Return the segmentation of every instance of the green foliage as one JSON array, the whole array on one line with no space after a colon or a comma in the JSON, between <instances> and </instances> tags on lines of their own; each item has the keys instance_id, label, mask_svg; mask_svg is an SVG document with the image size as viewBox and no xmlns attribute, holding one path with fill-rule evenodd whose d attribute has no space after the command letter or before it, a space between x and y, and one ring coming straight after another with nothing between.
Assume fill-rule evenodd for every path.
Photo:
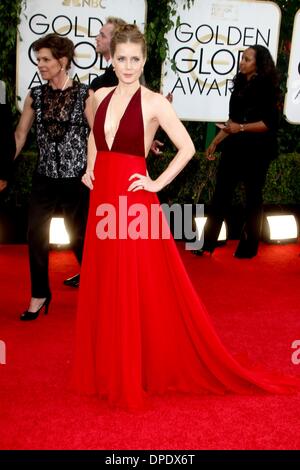
<instances>
[{"instance_id":1,"label":"green foliage","mask_svg":"<svg viewBox=\"0 0 300 470\"><path fill-rule=\"evenodd\" d=\"M168 43L165 36L168 31L173 28L176 23L176 0L159 0L159 9L156 1L148 1L148 19L145 32L148 50L148 61L145 68L146 79L151 88L159 92L160 85L161 65L168 55Z\"/></svg>"},{"instance_id":2,"label":"green foliage","mask_svg":"<svg viewBox=\"0 0 300 470\"><path fill-rule=\"evenodd\" d=\"M153 90L159 91L160 85L161 65L169 56L169 46L166 37L167 32L179 23L180 18L179 18L177 10L177 0L160 0L158 5L156 0L147 0L148 8L147 23L145 33L148 50L148 61L145 68L147 83ZM186 8L190 8L194 2L194 0L181 0L184 9Z\"/></svg>"},{"instance_id":3,"label":"green foliage","mask_svg":"<svg viewBox=\"0 0 300 470\"><path fill-rule=\"evenodd\" d=\"M300 203L300 156L295 153L300 153L300 126L292 125L282 119L279 135L280 158L272 163L269 172L264 195L266 203ZM168 55L168 44L164 35L179 22L176 0L147 0L148 9L146 33L148 48L148 60L144 70L147 83L151 88L158 91L160 86L161 65ZM201 201L207 203L213 194L216 162L207 162L200 152L190 163L181 175L161 193L161 198L166 201L191 202ZM14 110L17 119L18 115L15 106L15 77L16 37L21 5L26 0L0 0L0 76L7 84L7 100ZM299 0L276 0L282 12L281 30L279 43L278 66L282 77L281 82L284 86L287 74L291 36L295 13L300 7ZM32 150L34 145L28 142L27 146L31 151L24 160L20 160L17 164L16 180L6 197L10 199L15 198L16 204L25 204L30 190L31 175L35 164L35 154ZM205 146L206 123L200 122L185 123L198 151L203 151ZM159 158L151 157L149 163L151 172L156 175L169 163L172 147L162 132L157 137L165 141L166 154ZM194 0L181 0L185 8L191 7ZM242 189L237 192L236 199L237 203L242 200Z\"/></svg>"},{"instance_id":4,"label":"green foliage","mask_svg":"<svg viewBox=\"0 0 300 470\"><path fill-rule=\"evenodd\" d=\"M217 165L217 160L208 162L203 153L197 153L180 175L160 193L160 198L161 202L174 203L200 203L209 204L214 190ZM300 204L300 154L290 154L280 155L277 159L272 161L270 165L264 190L264 204L280 204L285 205ZM174 154L167 153L160 157L151 156L148 164L149 172L152 178L155 178L164 170L171 160ZM242 205L244 202L244 191L242 185L237 188L233 202L234 205Z\"/></svg>"},{"instance_id":5,"label":"green foliage","mask_svg":"<svg viewBox=\"0 0 300 470\"><path fill-rule=\"evenodd\" d=\"M151 88L158 91L160 87L161 65L168 55L168 44L164 35L179 22L176 0L147 0L148 9L147 16L146 36L148 47L148 60L144 70L147 83ZM21 6L27 0L1 0L0 5L0 77L6 82L7 90L7 100L13 109L16 120L19 116L15 106L15 86L16 38ZM290 43L294 18L295 14L300 7L299 0L278 0L274 2L281 8L282 13L281 30L279 43L278 66L282 78L281 82L285 87L288 65ZM290 124L282 119L279 135L279 145L281 153L300 152L300 126ZM201 122L185 123L198 150L203 152L205 144L204 134L206 124ZM185 8L190 8L194 0L180 0ZM169 149L172 148L165 142Z\"/></svg>"},{"instance_id":6,"label":"green foliage","mask_svg":"<svg viewBox=\"0 0 300 470\"><path fill-rule=\"evenodd\" d=\"M187 204L203 203L208 205L211 200L214 190L217 165L217 160L208 162L203 153L197 153L187 166L174 181L159 193L160 202ZM264 191L264 203L284 205L300 204L300 154L292 154L281 155L271 163L268 173ZM37 153L30 151L22 153L16 162L13 180L6 195L6 202L11 205L24 207L27 205L31 189L31 182L37 159ZM167 167L174 155L174 152L167 152L159 156L150 155L148 162L148 169L151 177L155 178ZM243 187L239 186L235 194L233 204L237 206L244 204L244 194Z\"/></svg>"},{"instance_id":7,"label":"green foliage","mask_svg":"<svg viewBox=\"0 0 300 470\"><path fill-rule=\"evenodd\" d=\"M300 155L295 153L292 154L288 154L282 155L277 159L273 161L269 169L264 191L264 202L267 204L300 204Z\"/></svg>"},{"instance_id":8,"label":"green foliage","mask_svg":"<svg viewBox=\"0 0 300 470\"><path fill-rule=\"evenodd\" d=\"M22 152L22 153L16 160L14 163L14 172L12 180L5 195L5 203L16 207L26 207L28 202L31 191L32 181L33 174L36 167L37 159L37 153L33 151Z\"/></svg>"},{"instance_id":9,"label":"green foliage","mask_svg":"<svg viewBox=\"0 0 300 470\"><path fill-rule=\"evenodd\" d=\"M279 44L277 63L277 66L280 74L282 97L286 92L286 84L288 72L288 68L290 49L290 44L292 37L294 18L296 13L300 7L299 0L277 0L276 2L281 9L281 24ZM289 123L283 118L281 121L278 135L279 149L281 153L300 152L300 126L294 125Z\"/></svg>"},{"instance_id":10,"label":"green foliage","mask_svg":"<svg viewBox=\"0 0 300 470\"><path fill-rule=\"evenodd\" d=\"M15 66L16 60L16 42L17 30L21 9L22 0L1 0L0 5L0 78L5 81L6 85L7 101L15 111L15 96L16 92L15 85L15 78L16 70Z\"/></svg>"}]
</instances>

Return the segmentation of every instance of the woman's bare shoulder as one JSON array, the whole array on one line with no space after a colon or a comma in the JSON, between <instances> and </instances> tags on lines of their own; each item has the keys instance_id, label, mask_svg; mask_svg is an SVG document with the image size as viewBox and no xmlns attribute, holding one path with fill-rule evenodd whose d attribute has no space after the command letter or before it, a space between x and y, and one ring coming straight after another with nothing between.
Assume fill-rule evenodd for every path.
<instances>
[{"instance_id":1,"label":"woman's bare shoulder","mask_svg":"<svg viewBox=\"0 0 300 470\"><path fill-rule=\"evenodd\" d=\"M101 87L94 93L94 97L96 101L97 101L99 105L103 99L116 87Z\"/></svg>"},{"instance_id":2,"label":"woman's bare shoulder","mask_svg":"<svg viewBox=\"0 0 300 470\"><path fill-rule=\"evenodd\" d=\"M160 112L159 111L170 106L170 104L166 97L165 97L160 93L152 91L144 87L142 87L142 98L144 102L146 105L151 107L155 112L155 114Z\"/></svg>"}]
</instances>

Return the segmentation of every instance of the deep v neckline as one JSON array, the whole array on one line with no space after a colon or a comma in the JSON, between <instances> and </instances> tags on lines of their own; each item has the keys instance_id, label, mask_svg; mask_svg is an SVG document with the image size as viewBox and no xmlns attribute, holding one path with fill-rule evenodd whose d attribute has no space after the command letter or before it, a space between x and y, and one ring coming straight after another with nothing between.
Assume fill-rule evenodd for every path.
<instances>
[{"instance_id":1,"label":"deep v neckline","mask_svg":"<svg viewBox=\"0 0 300 470\"><path fill-rule=\"evenodd\" d=\"M110 148L109 146L106 139L105 128L106 121L109 107L111 99L114 94L117 87L114 88L108 95L108 103L105 112L103 130L104 136L104 140L108 150L109 151L111 152L113 148L117 138L122 122L124 119L133 100L137 94L141 89L140 85L139 87L134 94L133 94L124 110L124 111L119 121L116 132Z\"/></svg>"}]
</instances>

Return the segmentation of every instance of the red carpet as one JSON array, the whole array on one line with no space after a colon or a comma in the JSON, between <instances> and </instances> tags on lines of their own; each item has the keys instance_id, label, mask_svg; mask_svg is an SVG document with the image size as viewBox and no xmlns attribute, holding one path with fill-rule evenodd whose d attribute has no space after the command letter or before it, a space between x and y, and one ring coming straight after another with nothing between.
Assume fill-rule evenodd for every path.
<instances>
[{"instance_id":1,"label":"red carpet","mask_svg":"<svg viewBox=\"0 0 300 470\"><path fill-rule=\"evenodd\" d=\"M51 279L54 298L47 317L43 315L33 322L24 323L19 321L19 315L27 306L29 295L29 277L26 246L13 246L1 245L0 250L0 278L1 292L0 339L6 343L6 364L0 366L0 449L300 449L300 439L298 428L300 413L300 396L269 396L183 397L173 396L153 399L147 412L132 414L112 410L96 399L76 396L68 389L72 350L77 291L62 285L63 279L75 273L78 268L71 252L51 252ZM252 260L238 260L232 257L236 242L230 242L224 247L219 248L211 258L199 258L184 250L183 244L178 245L185 263L199 293L207 307L223 341L233 353L248 352L251 361L257 361L272 369L288 372L300 376L300 365L293 365L291 343L300 338L300 245L262 245L258 256Z\"/></svg>"}]
</instances>

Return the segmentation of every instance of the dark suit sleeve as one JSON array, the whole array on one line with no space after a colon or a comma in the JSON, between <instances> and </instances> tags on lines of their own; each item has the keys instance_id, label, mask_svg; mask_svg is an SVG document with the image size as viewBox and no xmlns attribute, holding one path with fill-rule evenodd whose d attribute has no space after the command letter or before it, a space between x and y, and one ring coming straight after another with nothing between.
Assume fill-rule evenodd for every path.
<instances>
[{"instance_id":1,"label":"dark suit sleeve","mask_svg":"<svg viewBox=\"0 0 300 470\"><path fill-rule=\"evenodd\" d=\"M104 76L101 76L94 78L92 82L90 84L90 89L94 90L92 91L96 91L100 88L104 86L102 83L103 82L102 77Z\"/></svg>"},{"instance_id":2,"label":"dark suit sleeve","mask_svg":"<svg viewBox=\"0 0 300 470\"><path fill-rule=\"evenodd\" d=\"M113 69L112 65L110 65L103 74L97 77L91 82L90 87L93 91L97 91L99 88L106 87L116 86L118 84L118 80Z\"/></svg>"},{"instance_id":3,"label":"dark suit sleeve","mask_svg":"<svg viewBox=\"0 0 300 470\"><path fill-rule=\"evenodd\" d=\"M1 104L0 107L0 165L0 180L8 180L10 176L12 169L13 160L15 152L15 143L11 112L7 105Z\"/></svg>"}]
</instances>

